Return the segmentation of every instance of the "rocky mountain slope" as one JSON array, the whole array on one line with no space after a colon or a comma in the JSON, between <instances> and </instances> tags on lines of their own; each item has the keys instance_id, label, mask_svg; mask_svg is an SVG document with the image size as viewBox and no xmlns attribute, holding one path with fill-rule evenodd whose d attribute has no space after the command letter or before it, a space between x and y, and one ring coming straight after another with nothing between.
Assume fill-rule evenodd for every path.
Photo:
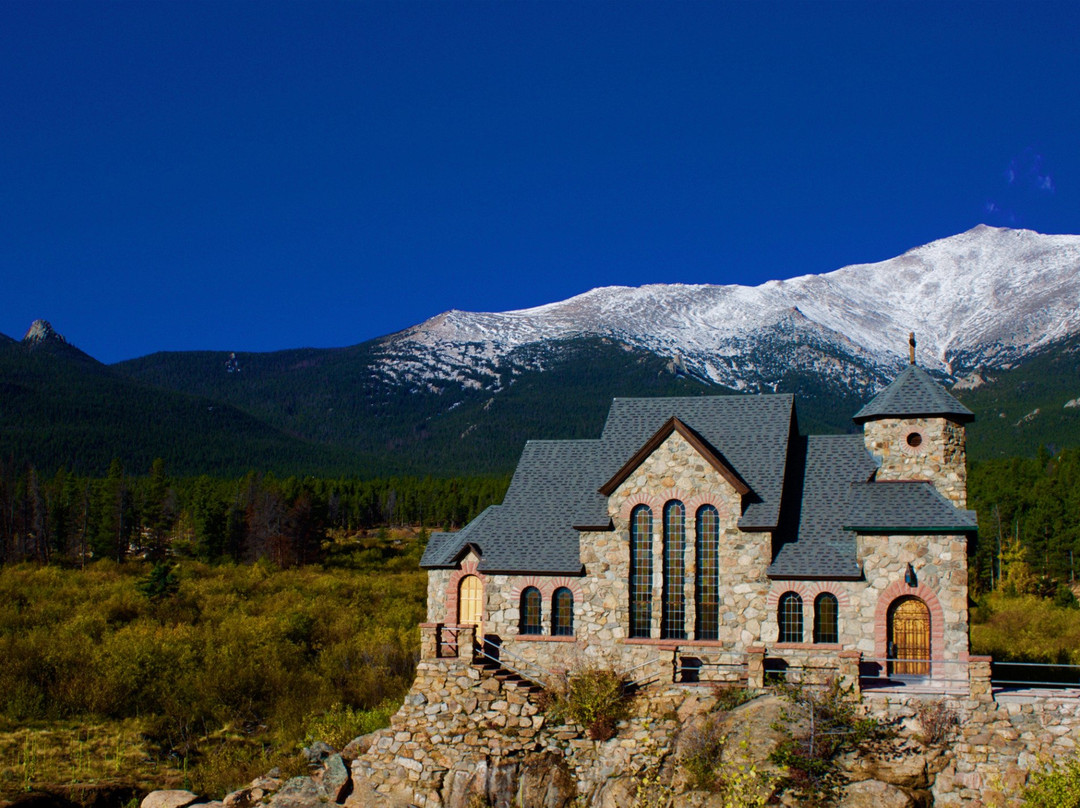
<instances>
[{"instance_id":1,"label":"rocky mountain slope","mask_svg":"<svg viewBox=\"0 0 1080 808\"><path fill-rule=\"evenodd\" d=\"M918 333L920 364L954 379L979 367L1003 368L1044 347L1080 331L1080 238L978 226L970 231L920 247L881 263L845 267L823 275L809 275L757 286L669 285L600 288L561 302L524 310L496 313L450 311L381 341L376 369L387 380L416 385L467 384L499 389L503 368L542 367L543 351L524 354L522 349L585 336L603 336L669 359L697 378L737 390L757 392L776 389L792 368L818 376L832 385L854 391L877 387L906 360L908 332Z\"/></svg>"},{"instance_id":2,"label":"rocky mountain slope","mask_svg":"<svg viewBox=\"0 0 1080 808\"><path fill-rule=\"evenodd\" d=\"M907 362L907 334L917 332L919 362L944 379L980 416L972 428L972 458L1034 453L1041 443L1056 448L1080 444L1080 405L1066 405L1080 396L1080 238L980 226L886 261L756 286L660 285L600 288L561 302L519 311L492 313L447 312L404 331L347 348L290 350L269 353L161 352L106 368L38 323L21 343L0 339L0 349L66 360L54 373L127 379L146 389L198 398L250 420L227 441L233 446L227 459L216 457L217 437L190 453L187 440L160 440L171 468L221 469L260 464L237 449L239 435L260 425L272 470L285 473L432 474L507 473L528 438L578 438L598 435L612 396L779 392L797 394L801 427L808 432L851 431L850 416ZM57 442L48 423L29 436L17 417L0 422L0 451L49 467L77 456L68 446L74 433ZM0 368L0 383L16 383L23 400L32 386L54 412L51 424L75 425L100 437L99 419L115 417L115 404L88 413L78 405L80 381L47 391ZM123 435L109 426L109 439L94 437L94 458L128 453ZM24 410L36 425L42 410L34 405ZM147 418L137 434L151 436L153 419Z\"/></svg>"}]
</instances>

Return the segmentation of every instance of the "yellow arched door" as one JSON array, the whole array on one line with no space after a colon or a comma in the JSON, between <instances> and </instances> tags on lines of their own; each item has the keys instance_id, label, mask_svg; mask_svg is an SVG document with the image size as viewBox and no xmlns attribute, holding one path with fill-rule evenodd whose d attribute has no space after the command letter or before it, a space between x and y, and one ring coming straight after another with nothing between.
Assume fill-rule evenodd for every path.
<instances>
[{"instance_id":1,"label":"yellow arched door","mask_svg":"<svg viewBox=\"0 0 1080 808\"><path fill-rule=\"evenodd\" d=\"M890 609L889 627L890 655L898 661L893 664L893 674L926 675L930 672L929 660L931 656L929 610L923 601L914 597L908 597L897 602ZM902 660L918 660L906 662Z\"/></svg>"},{"instance_id":2,"label":"yellow arched door","mask_svg":"<svg viewBox=\"0 0 1080 808\"><path fill-rule=\"evenodd\" d=\"M482 641L483 635L482 621L483 615L483 588L482 583L476 575L467 575L460 580L458 595L458 625L476 625L476 636L478 641Z\"/></svg>"}]
</instances>

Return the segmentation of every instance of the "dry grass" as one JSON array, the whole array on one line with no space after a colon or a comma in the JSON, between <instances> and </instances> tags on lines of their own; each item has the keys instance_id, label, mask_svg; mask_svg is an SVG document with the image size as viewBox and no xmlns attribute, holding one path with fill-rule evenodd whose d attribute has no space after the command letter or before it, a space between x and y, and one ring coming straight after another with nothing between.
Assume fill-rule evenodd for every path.
<instances>
[{"instance_id":1,"label":"dry grass","mask_svg":"<svg viewBox=\"0 0 1080 808\"><path fill-rule=\"evenodd\" d=\"M90 784L127 780L146 787L158 788L179 784L184 780L184 773L177 765L155 760L143 736L144 723L136 718L123 721L87 724L72 722L53 722L45 725L16 727L12 722L0 722L0 796L11 798L21 792L64 784Z\"/></svg>"}]
</instances>

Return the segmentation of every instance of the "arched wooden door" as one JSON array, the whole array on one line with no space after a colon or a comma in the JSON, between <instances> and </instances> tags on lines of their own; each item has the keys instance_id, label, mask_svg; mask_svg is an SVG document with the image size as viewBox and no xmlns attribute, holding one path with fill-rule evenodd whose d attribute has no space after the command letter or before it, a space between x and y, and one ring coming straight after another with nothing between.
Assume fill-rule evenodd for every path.
<instances>
[{"instance_id":1,"label":"arched wooden door","mask_svg":"<svg viewBox=\"0 0 1080 808\"><path fill-rule=\"evenodd\" d=\"M482 641L483 635L482 621L483 615L483 584L477 575L467 575L462 578L459 584L458 599L458 625L476 625L476 636L478 641Z\"/></svg>"},{"instance_id":2,"label":"arched wooden door","mask_svg":"<svg viewBox=\"0 0 1080 808\"><path fill-rule=\"evenodd\" d=\"M931 646L930 641L930 618L929 609L923 601L915 597L908 597L897 600L890 608L888 627L890 656L896 660L892 665L892 673L903 675L928 675L930 671Z\"/></svg>"}]
</instances>

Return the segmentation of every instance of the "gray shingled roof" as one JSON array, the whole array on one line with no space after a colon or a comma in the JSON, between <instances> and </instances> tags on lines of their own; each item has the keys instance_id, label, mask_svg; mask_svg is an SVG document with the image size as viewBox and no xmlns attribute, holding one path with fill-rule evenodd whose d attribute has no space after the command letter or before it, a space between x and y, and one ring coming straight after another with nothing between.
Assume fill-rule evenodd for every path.
<instances>
[{"instance_id":1,"label":"gray shingled roof","mask_svg":"<svg viewBox=\"0 0 1080 808\"><path fill-rule=\"evenodd\" d=\"M767 574L774 578L860 578L861 574L856 555L856 535L844 528L852 484L867 482L878 467L866 449L861 435L803 437L793 453L787 484L794 490L801 490L801 497L792 497L786 502L781 526L774 538L775 556Z\"/></svg>"},{"instance_id":2,"label":"gray shingled roof","mask_svg":"<svg viewBox=\"0 0 1080 808\"><path fill-rule=\"evenodd\" d=\"M711 445L750 487L753 493L740 524L770 529L778 523L789 436L792 428L794 403L791 395L614 399L600 440L528 441L502 505L491 508L451 538L429 545L420 566L428 568L453 565L467 544L476 544L482 557L479 569L489 572L581 573L578 528L610 529L606 498L597 492L671 417L679 418Z\"/></svg>"},{"instance_id":3,"label":"gray shingled roof","mask_svg":"<svg viewBox=\"0 0 1080 808\"><path fill-rule=\"evenodd\" d=\"M917 365L909 364L895 380L879 393L852 418L858 424L874 418L925 416L947 416L957 421L966 422L974 419L974 414L935 381L929 373Z\"/></svg>"},{"instance_id":4,"label":"gray shingled roof","mask_svg":"<svg viewBox=\"0 0 1080 808\"><path fill-rule=\"evenodd\" d=\"M958 509L928 481L892 481L852 485L849 510L845 516L844 528L862 533L963 533L977 529L977 517L974 511Z\"/></svg>"},{"instance_id":5,"label":"gray shingled roof","mask_svg":"<svg viewBox=\"0 0 1080 808\"><path fill-rule=\"evenodd\" d=\"M877 468L860 435L793 437L794 403L792 395L614 399L600 440L528 441L502 505L490 507L457 534L433 533L421 562L423 568L453 567L470 544L479 549L481 571L511 573L580 574L579 529L611 529L606 497L598 492L673 416L691 428L751 489L739 526L747 531L774 531L774 557L767 574L774 578L861 578L857 561L855 532L965 532L975 528L974 513L957 509L927 482L870 482ZM909 379L896 393L897 400L932 402L950 400L964 413L968 412L914 365L900 377Z\"/></svg>"},{"instance_id":6,"label":"gray shingled roof","mask_svg":"<svg viewBox=\"0 0 1080 808\"><path fill-rule=\"evenodd\" d=\"M615 457L605 482L672 417L678 418L704 439L749 486L753 494L739 524L744 529L773 529L778 523L788 445L794 414L794 398L789 394L748 396L708 396L688 398L615 398L600 439L615 450Z\"/></svg>"}]
</instances>

